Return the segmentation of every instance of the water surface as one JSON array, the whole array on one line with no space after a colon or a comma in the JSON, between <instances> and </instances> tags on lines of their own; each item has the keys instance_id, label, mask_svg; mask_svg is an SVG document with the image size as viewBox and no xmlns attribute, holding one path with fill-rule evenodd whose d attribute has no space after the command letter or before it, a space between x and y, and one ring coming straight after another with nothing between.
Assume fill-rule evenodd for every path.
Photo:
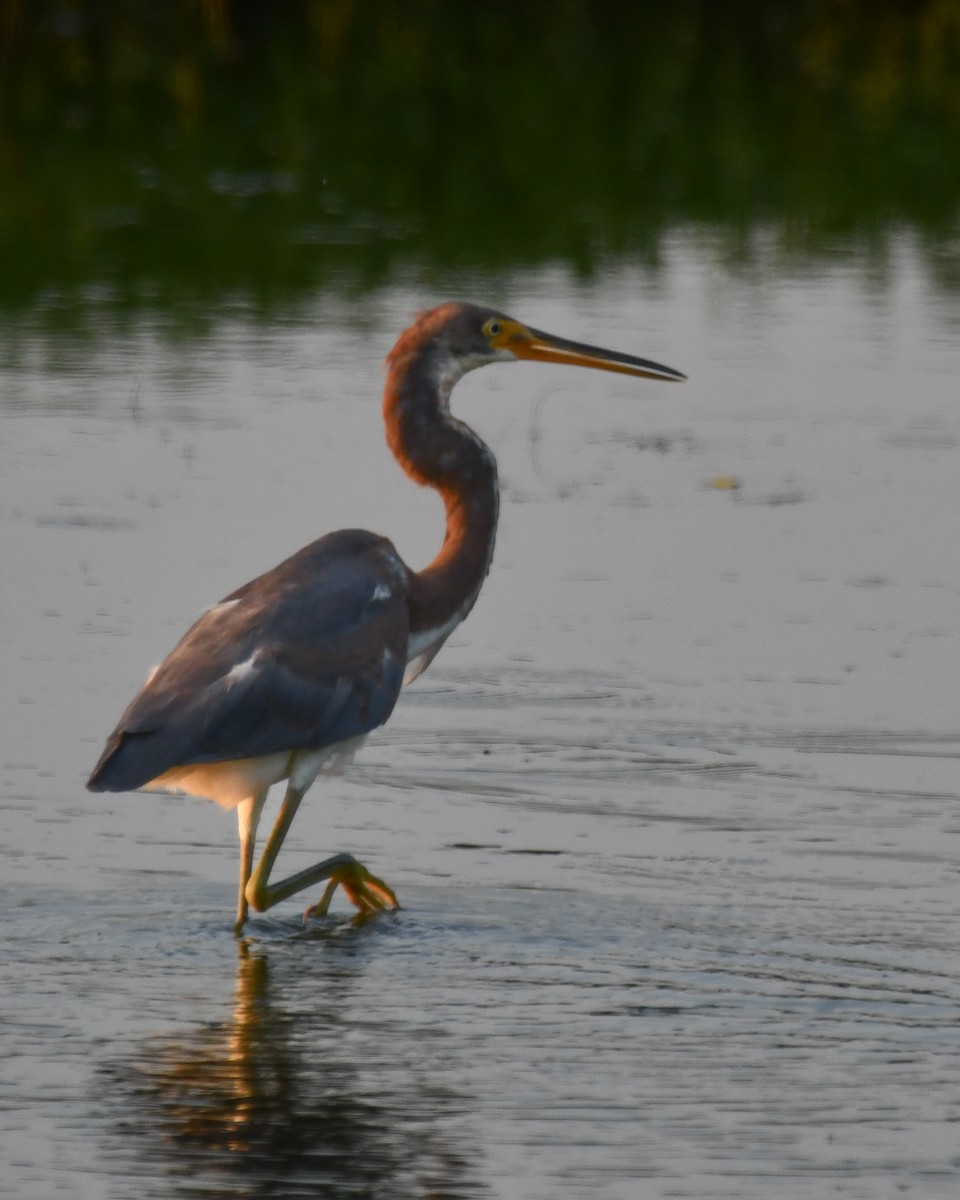
<instances>
[{"instance_id":1,"label":"water surface","mask_svg":"<svg viewBox=\"0 0 960 1200\"><path fill-rule=\"evenodd\" d=\"M237 855L232 818L191 799L86 794L82 782L126 700L199 610L326 529L358 524L389 534L414 566L429 560L441 537L440 506L392 465L379 429L380 361L412 311L433 298L399 286L377 294L358 323L324 307L264 326L239 309L196 340L170 340L159 321L82 344L23 328L2 372L0 532L4 564L0 880L3 890L2 1193L12 1196L385 1196L595 1197L954 1196L960 1179L960 957L957 947L960 576L954 514L960 479L956 297L938 291L905 236L881 286L853 262L799 273L730 273L703 235L677 233L656 276L624 269L588 288L558 270L518 277L495 300L538 327L652 356L690 373L682 388L541 366L491 367L462 382L454 407L489 439L502 465L503 515L494 566L477 608L343 780L317 785L295 822L286 859L293 870L335 849L353 850L397 888L404 910L357 927L344 909L305 930L295 901L252 921L240 946L230 937Z\"/></svg>"}]
</instances>

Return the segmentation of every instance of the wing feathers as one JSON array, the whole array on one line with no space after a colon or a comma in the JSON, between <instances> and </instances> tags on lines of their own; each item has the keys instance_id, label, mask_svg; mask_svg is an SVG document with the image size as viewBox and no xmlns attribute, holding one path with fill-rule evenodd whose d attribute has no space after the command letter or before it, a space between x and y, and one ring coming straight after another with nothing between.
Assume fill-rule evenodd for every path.
<instances>
[{"instance_id":1,"label":"wing feathers","mask_svg":"<svg viewBox=\"0 0 960 1200\"><path fill-rule=\"evenodd\" d=\"M402 685L409 629L406 598L407 572L389 541L370 534L347 530L315 542L265 575L244 586L202 616L147 682L121 718L87 786L95 790L125 790L142 786L172 767L262 756L283 751L319 749L368 732L388 719Z\"/></svg>"}]
</instances>

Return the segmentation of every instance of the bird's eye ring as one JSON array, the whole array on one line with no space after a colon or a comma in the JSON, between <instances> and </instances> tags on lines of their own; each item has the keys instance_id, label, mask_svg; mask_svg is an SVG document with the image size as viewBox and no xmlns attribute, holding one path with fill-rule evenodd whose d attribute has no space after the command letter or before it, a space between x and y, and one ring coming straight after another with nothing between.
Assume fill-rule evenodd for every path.
<instances>
[{"instance_id":1,"label":"bird's eye ring","mask_svg":"<svg viewBox=\"0 0 960 1200\"><path fill-rule=\"evenodd\" d=\"M502 327L500 321L493 319L488 321L485 327L485 332L489 338L496 337L501 333Z\"/></svg>"}]
</instances>

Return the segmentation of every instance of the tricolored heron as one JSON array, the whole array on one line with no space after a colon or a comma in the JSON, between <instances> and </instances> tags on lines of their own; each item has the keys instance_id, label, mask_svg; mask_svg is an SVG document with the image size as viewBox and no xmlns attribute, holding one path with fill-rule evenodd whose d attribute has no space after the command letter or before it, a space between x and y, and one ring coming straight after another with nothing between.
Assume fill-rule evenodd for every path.
<instances>
[{"instance_id":1,"label":"tricolored heron","mask_svg":"<svg viewBox=\"0 0 960 1200\"><path fill-rule=\"evenodd\" d=\"M411 479L438 490L446 509L446 536L437 557L421 572L410 570L388 539L365 531L344 529L317 540L205 612L148 678L121 718L86 786L95 791L153 790L186 792L237 810L240 841L240 877L235 932L241 931L251 905L260 912L318 882L329 881L321 900L306 913L324 914L338 884L362 913L397 906L395 894L350 855L338 854L274 884L270 873L302 798L320 773L348 760L367 735L389 718L403 684L419 676L473 606L492 560L499 498L495 456L473 430L449 413L450 392L465 372L486 364L520 359L582 366L662 380L681 381L685 375L656 362L547 335L492 309L448 302L420 316L400 337L389 356L383 408L388 445ZM288 788L256 869L253 864L257 825L270 786L286 779Z\"/></svg>"}]
</instances>

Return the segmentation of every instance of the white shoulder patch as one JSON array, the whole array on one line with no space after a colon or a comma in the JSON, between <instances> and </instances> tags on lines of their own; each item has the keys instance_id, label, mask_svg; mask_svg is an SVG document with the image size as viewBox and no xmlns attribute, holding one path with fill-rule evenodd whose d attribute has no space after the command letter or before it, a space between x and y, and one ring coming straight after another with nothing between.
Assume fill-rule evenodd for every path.
<instances>
[{"instance_id":1,"label":"white shoulder patch","mask_svg":"<svg viewBox=\"0 0 960 1200\"><path fill-rule=\"evenodd\" d=\"M256 670L258 665L257 660L258 651L254 651L250 658L234 666L224 677L224 682L228 687L240 682Z\"/></svg>"},{"instance_id":2,"label":"white shoulder patch","mask_svg":"<svg viewBox=\"0 0 960 1200\"><path fill-rule=\"evenodd\" d=\"M205 609L202 615L208 617L218 617L223 615L240 602L238 598L232 600L222 601L212 605Z\"/></svg>"}]
</instances>

